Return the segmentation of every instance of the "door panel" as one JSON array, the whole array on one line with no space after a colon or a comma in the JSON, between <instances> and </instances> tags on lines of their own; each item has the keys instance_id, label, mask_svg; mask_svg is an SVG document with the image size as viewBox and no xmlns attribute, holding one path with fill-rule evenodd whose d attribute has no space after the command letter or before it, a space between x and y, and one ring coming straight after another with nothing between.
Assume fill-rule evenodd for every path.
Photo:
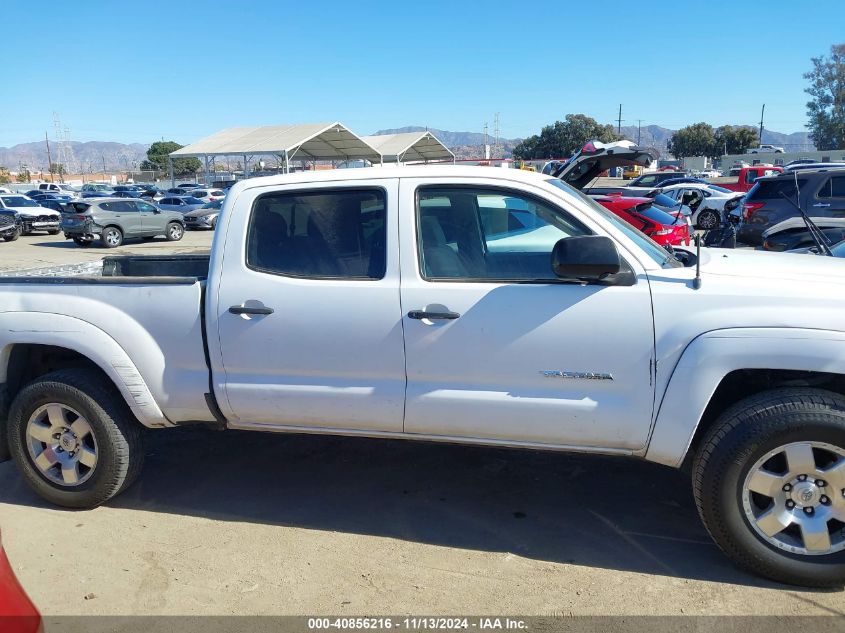
<instances>
[{"instance_id":1,"label":"door panel","mask_svg":"<svg viewBox=\"0 0 845 633\"><path fill-rule=\"evenodd\" d=\"M647 276L635 261L629 262L638 280L633 286L606 286L559 283L550 272L550 247L570 229L529 221L500 223L505 233L493 233L488 222L482 221L486 244L482 262L472 262L472 256L461 253L461 234L436 228L421 205L419 219L400 223L403 310L408 382L404 431L411 433L505 441L631 450L645 445L653 409L652 365L654 344L651 301ZM441 204L450 195L437 193L441 202L431 202L422 187L432 182L421 179L401 179L400 204L403 213L414 215L418 195L422 205ZM458 318L440 319L410 318L409 312L418 310L458 313ZM525 213L525 201L516 201L509 192L503 204L509 208L508 219ZM458 269L465 278L426 280L432 266L446 276ZM423 256L418 256L416 224L425 225ZM483 281L488 273L501 279L505 269L519 282ZM502 257L516 257L521 263L502 264ZM426 241L432 237L442 240L434 249ZM478 213L483 215L485 202L478 196ZM533 269L529 276L518 277L523 268ZM539 213L528 200L528 215ZM462 209L451 200L453 216ZM549 208L559 204L547 199Z\"/></svg>"},{"instance_id":2,"label":"door panel","mask_svg":"<svg viewBox=\"0 0 845 633\"><path fill-rule=\"evenodd\" d=\"M402 432L405 379L396 236L397 180L370 182L365 190L317 182L308 193L285 193L291 186L256 188L242 193L236 203L254 209L246 242L227 241L216 311L217 328L224 372L215 372L217 393L226 393L221 406L235 428L240 424ZM230 307L273 309L271 314L231 314Z\"/></svg>"}]
</instances>

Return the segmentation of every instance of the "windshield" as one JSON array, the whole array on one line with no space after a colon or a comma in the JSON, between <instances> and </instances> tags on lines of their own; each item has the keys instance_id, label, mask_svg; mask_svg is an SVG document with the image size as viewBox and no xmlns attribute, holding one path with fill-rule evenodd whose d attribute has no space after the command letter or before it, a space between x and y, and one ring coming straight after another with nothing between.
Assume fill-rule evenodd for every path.
<instances>
[{"instance_id":1,"label":"windshield","mask_svg":"<svg viewBox=\"0 0 845 633\"><path fill-rule=\"evenodd\" d=\"M709 186L708 184L708 189L718 192L723 193L737 193L733 191L716 185L710 184Z\"/></svg>"},{"instance_id":2,"label":"windshield","mask_svg":"<svg viewBox=\"0 0 845 633\"><path fill-rule=\"evenodd\" d=\"M558 179L549 179L546 181L558 188L579 198L595 212L612 224L634 242L656 263L661 266L682 267L682 263L676 259L663 248L644 234L603 207L582 192L564 183Z\"/></svg>"},{"instance_id":3,"label":"windshield","mask_svg":"<svg viewBox=\"0 0 845 633\"><path fill-rule=\"evenodd\" d=\"M32 200L22 196L4 196L3 199L4 204L9 207L35 207L39 206L36 202Z\"/></svg>"},{"instance_id":4,"label":"windshield","mask_svg":"<svg viewBox=\"0 0 845 633\"><path fill-rule=\"evenodd\" d=\"M664 207L673 208L677 208L681 206L679 202L676 201L667 195L660 193L656 193L658 194L646 196L653 199L654 204Z\"/></svg>"},{"instance_id":5,"label":"windshield","mask_svg":"<svg viewBox=\"0 0 845 633\"><path fill-rule=\"evenodd\" d=\"M213 201L208 203L207 203L201 208L206 209L219 209L222 205L222 201Z\"/></svg>"},{"instance_id":6,"label":"windshield","mask_svg":"<svg viewBox=\"0 0 845 633\"><path fill-rule=\"evenodd\" d=\"M663 225L671 225L677 223L676 218L663 211L651 206L644 209L638 208L633 209L635 212L653 221Z\"/></svg>"}]
</instances>

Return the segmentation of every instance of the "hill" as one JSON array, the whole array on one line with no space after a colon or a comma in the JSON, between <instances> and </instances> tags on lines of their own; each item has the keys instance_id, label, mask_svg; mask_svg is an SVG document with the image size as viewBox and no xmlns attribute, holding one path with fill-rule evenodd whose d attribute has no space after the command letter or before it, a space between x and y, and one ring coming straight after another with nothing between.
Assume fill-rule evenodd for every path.
<instances>
[{"instance_id":1,"label":"hill","mask_svg":"<svg viewBox=\"0 0 845 633\"><path fill-rule=\"evenodd\" d=\"M104 161L106 171L114 171L132 168L134 163L138 166L146 157L146 151L149 145L141 144L125 144L114 142L81 142L71 141L69 145L72 151L73 158L66 167L68 172L79 173L93 173L102 172ZM0 147L0 165L17 172L21 166L26 166L31 170L48 171L48 162L46 145L43 141L19 144L8 148ZM59 147L51 140L50 147L53 163L59 163Z\"/></svg>"}]
</instances>

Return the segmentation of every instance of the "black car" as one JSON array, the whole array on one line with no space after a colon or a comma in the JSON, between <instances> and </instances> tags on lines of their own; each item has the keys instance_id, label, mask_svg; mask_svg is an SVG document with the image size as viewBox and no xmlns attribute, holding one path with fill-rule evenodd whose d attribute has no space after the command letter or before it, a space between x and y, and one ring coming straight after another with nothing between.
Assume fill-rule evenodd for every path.
<instances>
[{"instance_id":1,"label":"black car","mask_svg":"<svg viewBox=\"0 0 845 633\"><path fill-rule=\"evenodd\" d=\"M0 238L7 242L16 241L22 232L22 225L20 217L18 213L6 210L0 210Z\"/></svg>"},{"instance_id":2,"label":"black car","mask_svg":"<svg viewBox=\"0 0 845 633\"><path fill-rule=\"evenodd\" d=\"M793 203L799 204L806 214L812 218L845 218L845 169L832 168L791 172L760 178L746 195L742 207L743 222L738 233L738 240L751 246L762 246L764 239L764 232L783 221L801 216Z\"/></svg>"},{"instance_id":3,"label":"black car","mask_svg":"<svg viewBox=\"0 0 845 633\"><path fill-rule=\"evenodd\" d=\"M666 181L689 176L685 172L665 171L663 172L656 172L644 174L636 178L626 185L626 187L652 187L656 188L663 185Z\"/></svg>"},{"instance_id":4,"label":"black car","mask_svg":"<svg viewBox=\"0 0 845 633\"><path fill-rule=\"evenodd\" d=\"M44 198L36 200L40 206L54 210L62 213L66 212L66 205L69 201L56 198Z\"/></svg>"}]
</instances>

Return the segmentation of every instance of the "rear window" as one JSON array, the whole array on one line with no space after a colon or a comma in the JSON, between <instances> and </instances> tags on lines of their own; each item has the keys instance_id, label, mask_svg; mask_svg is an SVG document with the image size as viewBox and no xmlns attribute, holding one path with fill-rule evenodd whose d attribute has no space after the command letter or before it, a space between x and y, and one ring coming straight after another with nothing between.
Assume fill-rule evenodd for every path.
<instances>
[{"instance_id":1,"label":"rear window","mask_svg":"<svg viewBox=\"0 0 845 633\"><path fill-rule=\"evenodd\" d=\"M763 180L756 183L747 195L747 200L762 199L772 199L781 198L781 193L794 199L796 196L796 187L794 179L790 178L789 179ZM802 188L807 184L807 179L798 179L798 187Z\"/></svg>"},{"instance_id":2,"label":"rear window","mask_svg":"<svg viewBox=\"0 0 845 633\"><path fill-rule=\"evenodd\" d=\"M818 198L841 197L845 197L845 176L831 177L822 187L817 196Z\"/></svg>"},{"instance_id":3,"label":"rear window","mask_svg":"<svg viewBox=\"0 0 845 633\"><path fill-rule=\"evenodd\" d=\"M670 225L678 222L675 217L672 216L667 213L652 206L644 208L637 207L633 210L641 215L657 223L665 225Z\"/></svg>"}]
</instances>

